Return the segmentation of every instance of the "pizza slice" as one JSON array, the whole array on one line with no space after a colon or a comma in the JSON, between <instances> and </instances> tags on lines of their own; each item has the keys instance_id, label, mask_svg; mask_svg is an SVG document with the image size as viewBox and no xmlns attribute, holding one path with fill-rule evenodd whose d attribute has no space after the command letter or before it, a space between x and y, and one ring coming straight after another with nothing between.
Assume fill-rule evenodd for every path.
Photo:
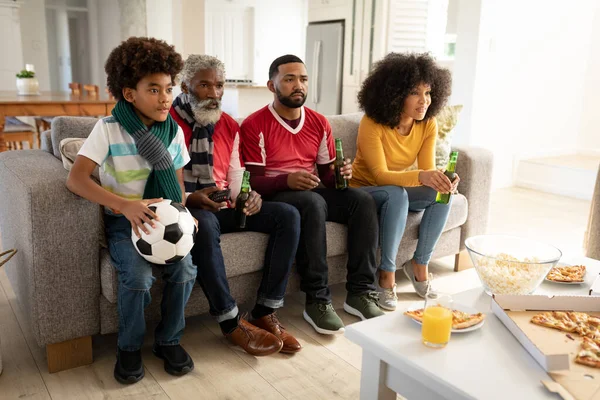
<instances>
[{"instance_id":1,"label":"pizza slice","mask_svg":"<svg viewBox=\"0 0 600 400\"><path fill-rule=\"evenodd\" d=\"M457 310L453 310L453 329L465 329L478 324L484 320L485 315L481 313L472 314L464 312Z\"/></svg>"},{"instance_id":2,"label":"pizza slice","mask_svg":"<svg viewBox=\"0 0 600 400\"><path fill-rule=\"evenodd\" d=\"M478 324L485 319L485 314L480 313L472 314L464 312L457 310L452 310L453 315L452 328L458 330L465 329ZM423 317L424 309L417 309L404 312L404 314L420 322L423 322Z\"/></svg>"},{"instance_id":3,"label":"pizza slice","mask_svg":"<svg viewBox=\"0 0 600 400\"><path fill-rule=\"evenodd\" d=\"M596 368L600 368L600 346L590 338L584 336L581 346L582 348L577 355L574 362Z\"/></svg>"},{"instance_id":4,"label":"pizza slice","mask_svg":"<svg viewBox=\"0 0 600 400\"><path fill-rule=\"evenodd\" d=\"M578 324L574 322L563 313L559 312L542 312L544 313L537 314L532 317L531 322L538 325L551 328L556 329L567 332L577 332Z\"/></svg>"},{"instance_id":5,"label":"pizza slice","mask_svg":"<svg viewBox=\"0 0 600 400\"><path fill-rule=\"evenodd\" d=\"M547 275L546 278L549 280L557 282L583 282L586 272L586 267L582 265L574 265L572 266L565 266L553 267Z\"/></svg>"}]
</instances>

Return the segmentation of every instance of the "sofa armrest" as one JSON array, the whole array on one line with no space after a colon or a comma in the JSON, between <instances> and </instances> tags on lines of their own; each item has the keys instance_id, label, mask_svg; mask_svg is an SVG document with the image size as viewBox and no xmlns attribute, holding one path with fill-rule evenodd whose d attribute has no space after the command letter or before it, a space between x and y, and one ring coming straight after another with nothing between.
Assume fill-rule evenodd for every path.
<instances>
[{"instance_id":1,"label":"sofa armrest","mask_svg":"<svg viewBox=\"0 0 600 400\"><path fill-rule=\"evenodd\" d=\"M595 259L600 260L600 168L599 168L590 210L588 225L586 236L586 256Z\"/></svg>"},{"instance_id":2,"label":"sofa armrest","mask_svg":"<svg viewBox=\"0 0 600 400\"><path fill-rule=\"evenodd\" d=\"M464 249L464 241L469 237L486 233L489 216L489 211L493 161L493 156L491 151L482 148L472 147L458 147L452 149L459 151L459 155L456 170L461 179L457 190L467 198L468 204L468 214L466 222L462 227L460 249Z\"/></svg>"},{"instance_id":3,"label":"sofa armrest","mask_svg":"<svg viewBox=\"0 0 600 400\"><path fill-rule=\"evenodd\" d=\"M5 268L20 305L28 319L36 341L41 346L99 333L99 304L100 288L99 265L99 234L101 227L99 206L75 195L66 188L67 172L60 161L52 154L42 150L25 150L0 153L0 227L3 248L18 248L18 253Z\"/></svg>"}]
</instances>

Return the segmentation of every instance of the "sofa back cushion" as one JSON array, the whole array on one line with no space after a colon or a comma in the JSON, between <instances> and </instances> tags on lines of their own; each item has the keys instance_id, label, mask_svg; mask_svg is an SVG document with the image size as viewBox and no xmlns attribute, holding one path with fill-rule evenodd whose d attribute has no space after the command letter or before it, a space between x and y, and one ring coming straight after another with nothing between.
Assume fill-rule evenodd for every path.
<instances>
[{"instance_id":1,"label":"sofa back cushion","mask_svg":"<svg viewBox=\"0 0 600 400\"><path fill-rule=\"evenodd\" d=\"M84 117L57 117L53 119L51 127L51 133L52 151L55 157L62 161L60 150L60 145L62 140L68 138L87 138L98 120L98 118Z\"/></svg>"},{"instance_id":2,"label":"sofa back cushion","mask_svg":"<svg viewBox=\"0 0 600 400\"><path fill-rule=\"evenodd\" d=\"M344 157L354 159L356 152L356 144L359 124L364 114L361 112L348 114L331 116L326 116L331 126L333 137L342 139L344 153Z\"/></svg>"}]
</instances>

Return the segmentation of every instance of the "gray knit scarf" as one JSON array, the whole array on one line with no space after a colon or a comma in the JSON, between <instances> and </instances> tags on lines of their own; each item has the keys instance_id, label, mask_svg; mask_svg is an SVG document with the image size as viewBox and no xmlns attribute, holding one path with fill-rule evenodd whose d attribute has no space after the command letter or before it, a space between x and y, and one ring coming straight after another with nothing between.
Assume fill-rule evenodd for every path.
<instances>
[{"instance_id":1,"label":"gray knit scarf","mask_svg":"<svg viewBox=\"0 0 600 400\"><path fill-rule=\"evenodd\" d=\"M173 106L178 115L192 128L192 139L190 149L190 154L191 162L184 167L184 180L186 192L193 192L208 187L216 186L213 176L213 151L214 145L212 137L214 132L214 124L203 126L197 123L193 116L193 113L189 99L190 94L182 93L173 101Z\"/></svg>"}]
</instances>

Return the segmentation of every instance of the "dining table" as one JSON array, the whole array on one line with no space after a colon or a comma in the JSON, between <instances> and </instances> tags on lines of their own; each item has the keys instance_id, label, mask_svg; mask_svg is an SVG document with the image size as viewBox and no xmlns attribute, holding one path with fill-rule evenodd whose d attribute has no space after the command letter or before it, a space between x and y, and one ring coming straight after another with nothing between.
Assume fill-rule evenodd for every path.
<instances>
[{"instance_id":1,"label":"dining table","mask_svg":"<svg viewBox=\"0 0 600 400\"><path fill-rule=\"evenodd\" d=\"M21 117L25 116L38 117L71 116L109 116L116 103L115 99L106 93L99 93L95 95L81 94L73 94L69 92L42 92L38 95L18 95L16 91L0 91L0 152L7 150L6 143L8 134L4 134L5 117Z\"/></svg>"}]
</instances>

